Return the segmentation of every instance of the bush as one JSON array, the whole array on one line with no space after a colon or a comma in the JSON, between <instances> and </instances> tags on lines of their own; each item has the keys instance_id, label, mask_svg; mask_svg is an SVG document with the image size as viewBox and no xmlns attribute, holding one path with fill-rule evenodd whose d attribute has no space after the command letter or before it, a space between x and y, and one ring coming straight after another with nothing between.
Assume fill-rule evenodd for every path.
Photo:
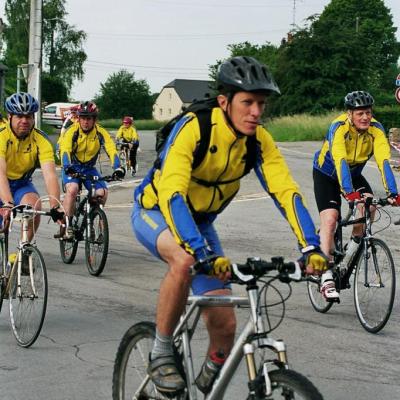
<instances>
[{"instance_id":1,"label":"bush","mask_svg":"<svg viewBox=\"0 0 400 400\"><path fill-rule=\"evenodd\" d=\"M374 116L378 121L382 123L385 128L386 132L388 132L390 128L396 127L400 127L400 109L398 105L394 106L378 107L374 108Z\"/></svg>"}]
</instances>

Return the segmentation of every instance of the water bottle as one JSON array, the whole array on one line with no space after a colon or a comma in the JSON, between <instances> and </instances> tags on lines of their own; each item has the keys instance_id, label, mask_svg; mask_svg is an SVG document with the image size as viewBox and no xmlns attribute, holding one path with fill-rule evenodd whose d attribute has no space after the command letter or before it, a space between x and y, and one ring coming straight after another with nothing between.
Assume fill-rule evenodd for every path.
<instances>
[{"instance_id":1,"label":"water bottle","mask_svg":"<svg viewBox=\"0 0 400 400\"><path fill-rule=\"evenodd\" d=\"M352 237L347 245L347 247L345 255L342 261L342 266L343 264L344 268L348 268L354 256L355 255L360 244L360 241L356 242L358 240Z\"/></svg>"},{"instance_id":2,"label":"water bottle","mask_svg":"<svg viewBox=\"0 0 400 400\"><path fill-rule=\"evenodd\" d=\"M219 351L208 356L207 356L205 361L198 376L195 381L198 388L201 392L205 394L209 392L211 388L213 383L217 376L225 360L225 356L222 350Z\"/></svg>"}]
</instances>

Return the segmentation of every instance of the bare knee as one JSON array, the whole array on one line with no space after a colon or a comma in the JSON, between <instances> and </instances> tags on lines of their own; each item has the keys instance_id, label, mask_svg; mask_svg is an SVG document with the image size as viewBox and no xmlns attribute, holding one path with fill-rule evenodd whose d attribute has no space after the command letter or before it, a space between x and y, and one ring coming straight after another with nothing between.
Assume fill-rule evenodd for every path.
<instances>
[{"instance_id":1,"label":"bare knee","mask_svg":"<svg viewBox=\"0 0 400 400\"><path fill-rule=\"evenodd\" d=\"M178 256L173 258L168 261L169 267L169 272L168 272L175 281L185 285L189 285L191 281L190 271L190 267L192 266L194 261L193 257L185 252L185 254L181 254Z\"/></svg>"}]
</instances>

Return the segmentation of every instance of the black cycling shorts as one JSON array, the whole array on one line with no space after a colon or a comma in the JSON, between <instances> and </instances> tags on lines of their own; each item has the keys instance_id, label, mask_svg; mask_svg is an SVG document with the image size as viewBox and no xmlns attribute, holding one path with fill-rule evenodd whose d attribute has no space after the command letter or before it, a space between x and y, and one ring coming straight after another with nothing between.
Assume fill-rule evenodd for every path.
<instances>
[{"instance_id":1,"label":"black cycling shorts","mask_svg":"<svg viewBox=\"0 0 400 400\"><path fill-rule=\"evenodd\" d=\"M337 209L340 213L341 203L341 191L339 183L337 179L334 179L314 168L313 170L314 190L315 198L319 212L328 209ZM365 178L361 175L352 178L352 181L354 189L363 193L368 193L373 194L371 187Z\"/></svg>"}]
</instances>

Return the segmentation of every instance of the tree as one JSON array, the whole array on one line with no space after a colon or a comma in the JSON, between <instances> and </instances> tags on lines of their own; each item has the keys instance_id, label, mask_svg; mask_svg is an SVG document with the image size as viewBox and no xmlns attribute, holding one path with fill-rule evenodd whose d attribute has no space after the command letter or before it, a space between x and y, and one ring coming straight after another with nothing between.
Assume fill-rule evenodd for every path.
<instances>
[{"instance_id":1,"label":"tree","mask_svg":"<svg viewBox=\"0 0 400 400\"><path fill-rule=\"evenodd\" d=\"M382 90L388 89L388 76L400 54L400 48L395 36L396 29L393 25L392 16L382 0L332 0L320 16L313 16L308 19L310 26L293 33L293 40L281 47L277 62L276 79L284 95L274 103L273 112L283 114L303 112L315 112L343 106L342 99L347 92L355 90L366 90L383 98Z\"/></svg>"},{"instance_id":2,"label":"tree","mask_svg":"<svg viewBox=\"0 0 400 400\"><path fill-rule=\"evenodd\" d=\"M151 118L153 101L148 83L144 80L135 80L134 73L130 73L125 70L120 70L119 72L111 74L108 78L105 83L101 83L100 94L96 95L95 100L100 110L102 118L121 118L125 115L130 115L137 119L144 119Z\"/></svg>"},{"instance_id":3,"label":"tree","mask_svg":"<svg viewBox=\"0 0 400 400\"><path fill-rule=\"evenodd\" d=\"M52 83L64 88L67 92L71 89L74 79L82 79L84 73L82 65L86 59L86 55L82 48L86 35L83 31L77 30L65 21L67 14L63 0L43 0L43 34L42 38L43 44L43 70L49 74L45 79L51 76ZM6 45L3 62L8 66L9 70L6 77L8 86L15 85L18 65L28 63L30 0L6 0L5 7L5 13L7 21L4 31L4 41ZM45 84L42 89L43 98L47 100L48 95L46 91L49 85Z\"/></svg>"}]
</instances>

